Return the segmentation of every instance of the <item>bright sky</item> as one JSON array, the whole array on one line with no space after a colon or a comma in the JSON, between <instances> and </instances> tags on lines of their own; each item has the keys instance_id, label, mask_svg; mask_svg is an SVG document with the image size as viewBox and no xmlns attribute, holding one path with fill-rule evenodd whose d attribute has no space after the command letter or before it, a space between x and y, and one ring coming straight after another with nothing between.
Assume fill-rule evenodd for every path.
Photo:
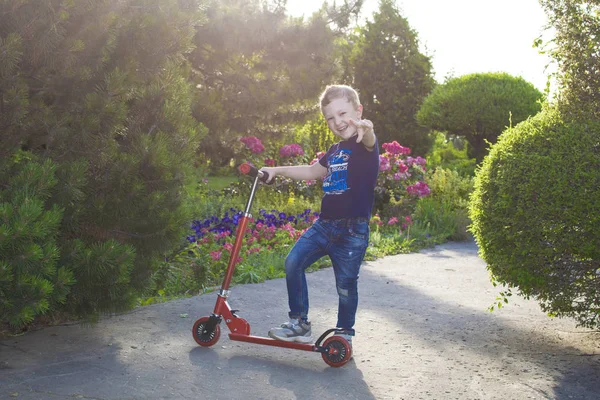
<instances>
[{"instance_id":1,"label":"bright sky","mask_svg":"<svg viewBox=\"0 0 600 400\"><path fill-rule=\"evenodd\" d=\"M417 33L424 53L431 56L436 80L441 83L447 75L457 76L478 72L506 72L515 76L521 76L542 91L546 88L547 77L554 67L545 68L550 61L548 56L539 54L537 49L532 47L534 40L542 34L546 39L549 34L543 32L547 21L545 14L537 0L396 0L397 5L412 27ZM324 0L288 0L288 13L295 16L308 16L320 8ZM378 9L378 0L365 0L362 12L362 16L372 20L372 13Z\"/></svg>"}]
</instances>

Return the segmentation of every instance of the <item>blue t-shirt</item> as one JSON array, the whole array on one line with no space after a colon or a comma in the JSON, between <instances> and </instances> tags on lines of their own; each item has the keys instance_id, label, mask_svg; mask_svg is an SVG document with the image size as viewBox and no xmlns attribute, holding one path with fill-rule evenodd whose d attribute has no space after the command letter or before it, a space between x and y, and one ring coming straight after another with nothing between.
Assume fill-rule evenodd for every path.
<instances>
[{"instance_id":1,"label":"blue t-shirt","mask_svg":"<svg viewBox=\"0 0 600 400\"><path fill-rule=\"evenodd\" d=\"M328 219L359 217L370 218L374 200L374 191L379 170L379 157L378 142L376 141L373 151L368 151L362 143L356 143L356 135L348 140L342 141L333 145L318 162L329 170L323 181L324 194L321 205L321 218Z\"/></svg>"}]
</instances>

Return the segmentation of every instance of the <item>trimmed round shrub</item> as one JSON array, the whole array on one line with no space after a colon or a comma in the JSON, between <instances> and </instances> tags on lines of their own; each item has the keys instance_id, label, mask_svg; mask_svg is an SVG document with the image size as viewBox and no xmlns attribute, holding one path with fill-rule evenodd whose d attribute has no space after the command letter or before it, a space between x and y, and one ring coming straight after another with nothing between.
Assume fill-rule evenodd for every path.
<instances>
[{"instance_id":1,"label":"trimmed round shrub","mask_svg":"<svg viewBox=\"0 0 600 400\"><path fill-rule=\"evenodd\" d=\"M480 248L480 255L488 265L493 281L509 287L505 295L510 295L511 288L517 288L520 295L535 298L549 315L574 317L579 325L592 328L599 326L600 296L600 121L567 121L555 110L549 108L503 133L476 174L475 187L468 210L473 223L470 228Z\"/></svg>"}]
</instances>

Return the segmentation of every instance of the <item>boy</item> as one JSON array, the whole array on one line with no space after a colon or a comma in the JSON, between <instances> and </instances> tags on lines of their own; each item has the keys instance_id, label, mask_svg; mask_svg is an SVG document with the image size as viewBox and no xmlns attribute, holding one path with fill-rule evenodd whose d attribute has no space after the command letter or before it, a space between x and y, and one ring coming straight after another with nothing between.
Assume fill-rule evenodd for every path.
<instances>
[{"instance_id":1,"label":"boy","mask_svg":"<svg viewBox=\"0 0 600 400\"><path fill-rule=\"evenodd\" d=\"M323 177L323 194L320 217L300 238L292 248L285 261L289 306L289 321L269 331L269 336L275 339L303 343L312 343L311 324L308 320L309 301L305 271L313 262L328 254L333 266L339 299L337 327L340 335L344 337L351 343L358 301L357 283L360 269L369 241L369 222L374 199L374 191L379 168L379 152L371 121L361 119L363 108L359 101L358 93L351 87L343 85L332 85L327 87L320 97L321 110L331 131L342 140L332 146L320 160L312 165L271 167L261 169L269 174L269 181L278 175L297 180L312 180Z\"/></svg>"}]
</instances>

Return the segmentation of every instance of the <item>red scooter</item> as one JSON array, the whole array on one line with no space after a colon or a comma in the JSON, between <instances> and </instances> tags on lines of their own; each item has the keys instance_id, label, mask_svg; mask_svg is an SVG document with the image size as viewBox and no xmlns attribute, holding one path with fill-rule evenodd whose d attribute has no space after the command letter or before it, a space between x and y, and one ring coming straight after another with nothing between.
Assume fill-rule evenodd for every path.
<instances>
[{"instance_id":1,"label":"red scooter","mask_svg":"<svg viewBox=\"0 0 600 400\"><path fill-rule=\"evenodd\" d=\"M330 329L324 332L314 344L289 342L277 340L270 338L250 335L250 326L248 322L236 314L238 310L232 310L227 302L227 298L230 292L229 288L235 269L235 261L238 257L246 228L251 217L250 212L253 200L259 181L266 182L268 178L268 174L255 168L249 164L245 163L239 166L239 172L254 178L249 198L244 212L238 223L235 240L221 288L218 293L215 307L212 315L199 318L193 325L192 333L195 340L200 346L208 347L217 343L220 337L220 324L223 318L230 331L229 338L232 340L259 344L321 353L323 360L332 367L340 367L344 365L351 359L352 351L351 345L345 338L336 335L337 329Z\"/></svg>"}]
</instances>

